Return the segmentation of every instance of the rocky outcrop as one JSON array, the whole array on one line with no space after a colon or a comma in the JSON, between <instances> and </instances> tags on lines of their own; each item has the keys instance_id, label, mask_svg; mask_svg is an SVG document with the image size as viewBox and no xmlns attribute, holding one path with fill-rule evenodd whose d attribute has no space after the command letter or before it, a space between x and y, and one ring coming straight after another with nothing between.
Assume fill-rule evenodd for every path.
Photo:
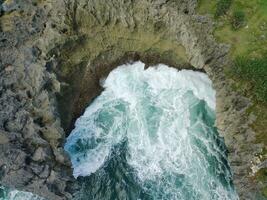
<instances>
[{"instance_id":1,"label":"rocky outcrop","mask_svg":"<svg viewBox=\"0 0 267 200\"><path fill-rule=\"evenodd\" d=\"M1 1L1 9L0 56L0 142L0 165L3 170L0 179L2 184L16 189L35 192L48 199L67 199L71 198L70 191L67 190L68 184L74 182L71 173L70 162L63 151L62 146L64 140L65 134L61 126L55 110L55 94L60 90L59 83L54 74L48 72L45 67L47 58L44 51L38 43L40 38L45 36L46 26L50 25L48 21L49 15L53 14L51 5L44 2L34 1L28 1L10 0L8 1Z\"/></svg>"},{"instance_id":2,"label":"rocky outcrop","mask_svg":"<svg viewBox=\"0 0 267 200\"><path fill-rule=\"evenodd\" d=\"M234 92L228 79L224 74L225 67L231 64L227 56L228 46L216 43L212 36L212 21L207 17L200 16L195 13L196 0L181 0L177 1L167 0L127 0L60 0L56 2L7 0L1 2L1 14L0 53L1 59L0 68L1 72L0 121L0 158L0 165L5 171L0 179L2 184L33 192L50 199L71 199L76 186L71 175L70 164L62 148L66 134L70 131L76 118L81 115L84 109L101 91L99 82L113 69L120 64L140 59L146 63L165 63L178 68L194 68L206 71L212 81L217 93L217 125L221 134L224 138L229 151L229 160L234 174L234 182L241 199L255 199L264 185L259 181L254 181L251 168L257 154L262 152L262 144L255 140L256 134L248 125L253 121L253 117L247 116L246 110L250 104L248 100Z\"/></svg>"}]
</instances>

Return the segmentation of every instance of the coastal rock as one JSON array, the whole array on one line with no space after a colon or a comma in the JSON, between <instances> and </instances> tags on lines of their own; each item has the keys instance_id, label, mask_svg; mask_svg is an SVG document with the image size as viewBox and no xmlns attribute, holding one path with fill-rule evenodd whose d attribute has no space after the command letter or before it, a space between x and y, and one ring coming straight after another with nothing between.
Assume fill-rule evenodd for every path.
<instances>
[{"instance_id":1,"label":"coastal rock","mask_svg":"<svg viewBox=\"0 0 267 200\"><path fill-rule=\"evenodd\" d=\"M2 131L0 131L0 145L3 145L9 143L9 139L7 135L9 133Z\"/></svg>"},{"instance_id":2,"label":"coastal rock","mask_svg":"<svg viewBox=\"0 0 267 200\"><path fill-rule=\"evenodd\" d=\"M49 156L50 154L51 156L51 154L48 149L46 149L39 147L34 153L32 159L32 160L40 162L45 161L50 159Z\"/></svg>"}]
</instances>

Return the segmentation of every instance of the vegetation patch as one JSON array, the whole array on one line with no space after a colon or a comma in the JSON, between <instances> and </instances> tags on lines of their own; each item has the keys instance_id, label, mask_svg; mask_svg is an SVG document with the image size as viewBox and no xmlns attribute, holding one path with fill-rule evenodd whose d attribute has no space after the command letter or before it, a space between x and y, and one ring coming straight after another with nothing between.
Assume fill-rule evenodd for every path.
<instances>
[{"instance_id":1,"label":"vegetation patch","mask_svg":"<svg viewBox=\"0 0 267 200\"><path fill-rule=\"evenodd\" d=\"M238 11L234 11L234 13L233 13L231 21L233 29L236 30L242 27L245 23L245 13L243 11L239 10Z\"/></svg>"},{"instance_id":2,"label":"vegetation patch","mask_svg":"<svg viewBox=\"0 0 267 200\"><path fill-rule=\"evenodd\" d=\"M199 0L198 11L201 15L206 14L214 16L215 26L214 36L216 37L217 41L231 45L230 54L233 61L233 66L226 66L226 77L232 80L234 88L245 96L251 99L252 106L247 111L248 115L253 114L256 118L251 127L257 134L255 142L256 144L263 143L265 146L261 155L262 156L261 161L267 160L267 139L266 135L267 111L267 0L233 0L227 11L225 6L221 6L219 2L207 0ZM254 178L266 185L267 178L266 167L263 167ZM264 196L267 197L267 187L263 187L261 191ZM221 17L216 17L217 13L222 13ZM223 10L219 10L219 7L223 7Z\"/></svg>"},{"instance_id":3,"label":"vegetation patch","mask_svg":"<svg viewBox=\"0 0 267 200\"><path fill-rule=\"evenodd\" d=\"M232 0L219 0L217 3L215 15L215 17L219 17L226 14L230 7L232 3Z\"/></svg>"},{"instance_id":4,"label":"vegetation patch","mask_svg":"<svg viewBox=\"0 0 267 200\"><path fill-rule=\"evenodd\" d=\"M245 94L246 95L247 93L251 93L255 100L255 101L260 102L266 102L267 104L267 57L255 59L253 59L245 57L237 57L234 62L234 64L232 68L231 69L231 74L233 78L237 81L239 81L242 85L247 86L241 88Z\"/></svg>"},{"instance_id":5,"label":"vegetation patch","mask_svg":"<svg viewBox=\"0 0 267 200\"><path fill-rule=\"evenodd\" d=\"M257 174L257 177L260 177L258 178L261 182L266 183L267 183L267 168L266 168L259 170ZM265 197L267 197L267 186L265 186L262 191L262 195Z\"/></svg>"},{"instance_id":6,"label":"vegetation patch","mask_svg":"<svg viewBox=\"0 0 267 200\"><path fill-rule=\"evenodd\" d=\"M235 85L236 89L242 92L246 97L253 97L254 103L260 103L260 105L266 104L267 100L267 24L267 0L239 0L231 1L231 5L227 4L227 2L222 3L222 0L217 1L203 0L199 0L198 11L201 14L209 14L213 16L218 12L226 15L223 17L213 19L216 21L214 34L217 40L222 43L230 44L231 46L230 55L235 64L232 67L228 66L230 69L226 75L235 81ZM219 11L220 7L224 11ZM225 11L227 7L229 11Z\"/></svg>"},{"instance_id":7,"label":"vegetation patch","mask_svg":"<svg viewBox=\"0 0 267 200\"><path fill-rule=\"evenodd\" d=\"M216 38L219 42L225 43L231 45L231 50L230 54L233 59L239 56L247 56L252 58L256 58L264 56L267 51L267 0L234 0L226 14L223 17L215 18L215 30L214 34ZM199 0L198 11L201 14L208 14L214 16L218 8L218 4L214 1L206 0ZM235 30L233 27L233 18L235 12L243 12L245 16L242 26ZM238 17L238 18L240 22L240 17Z\"/></svg>"}]
</instances>

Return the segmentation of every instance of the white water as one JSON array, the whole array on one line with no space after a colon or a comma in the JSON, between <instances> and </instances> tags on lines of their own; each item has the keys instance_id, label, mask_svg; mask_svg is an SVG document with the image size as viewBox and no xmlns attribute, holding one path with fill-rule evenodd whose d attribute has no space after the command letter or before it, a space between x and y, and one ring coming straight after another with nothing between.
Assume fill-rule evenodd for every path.
<instances>
[{"instance_id":1,"label":"white water","mask_svg":"<svg viewBox=\"0 0 267 200\"><path fill-rule=\"evenodd\" d=\"M29 192L25 192L16 190L10 190L1 186L0 187L0 200L45 200L45 199L38 196Z\"/></svg>"},{"instance_id":2,"label":"white water","mask_svg":"<svg viewBox=\"0 0 267 200\"><path fill-rule=\"evenodd\" d=\"M210 79L204 73L187 70L178 71L165 65L160 65L144 70L144 63L138 62L131 65L123 65L112 71L103 83L104 91L86 110L84 114L76 121L75 128L67 139L65 149L69 152L74 170L74 176L88 176L100 169L109 158L113 147L123 141L127 140L127 163L133 168L144 191L155 199L202 199L206 200L213 199L239 199L231 185L231 174L227 167L225 151L222 140L218 136L214 126L215 92L212 88Z\"/></svg>"}]
</instances>

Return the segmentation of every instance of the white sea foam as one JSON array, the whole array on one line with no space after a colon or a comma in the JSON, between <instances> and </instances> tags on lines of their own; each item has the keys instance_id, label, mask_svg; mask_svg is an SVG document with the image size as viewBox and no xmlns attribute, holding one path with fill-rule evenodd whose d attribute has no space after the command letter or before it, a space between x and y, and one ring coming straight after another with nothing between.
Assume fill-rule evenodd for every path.
<instances>
[{"instance_id":1,"label":"white sea foam","mask_svg":"<svg viewBox=\"0 0 267 200\"><path fill-rule=\"evenodd\" d=\"M225 165L222 160L226 159L225 154L221 153L221 149L216 144L217 140L212 125L208 126L204 120L212 114L208 113L206 117L198 111L200 105L207 112L213 112L215 108L215 92L212 88L210 79L204 73L187 70L180 71L161 64L145 70L142 61L129 65L123 65L112 71L103 83L104 91L86 110L84 114L76 121L75 128L67 139L65 149L70 153L75 177L89 175L101 168L110 155L112 147L127 137L129 153L127 160L130 166L134 168L140 181L147 192L153 193L154 199L237 199L236 194L229 184L231 175L229 171L225 169ZM218 177L222 173L228 183L224 185ZM207 103L205 105L201 100Z\"/></svg>"},{"instance_id":2,"label":"white sea foam","mask_svg":"<svg viewBox=\"0 0 267 200\"><path fill-rule=\"evenodd\" d=\"M16 190L10 190L10 191L7 189L3 189L5 188L0 187L0 189L4 190L7 194L6 195L2 197L3 196L0 196L0 200L45 200L45 199L34 194L29 192L20 191Z\"/></svg>"}]
</instances>

